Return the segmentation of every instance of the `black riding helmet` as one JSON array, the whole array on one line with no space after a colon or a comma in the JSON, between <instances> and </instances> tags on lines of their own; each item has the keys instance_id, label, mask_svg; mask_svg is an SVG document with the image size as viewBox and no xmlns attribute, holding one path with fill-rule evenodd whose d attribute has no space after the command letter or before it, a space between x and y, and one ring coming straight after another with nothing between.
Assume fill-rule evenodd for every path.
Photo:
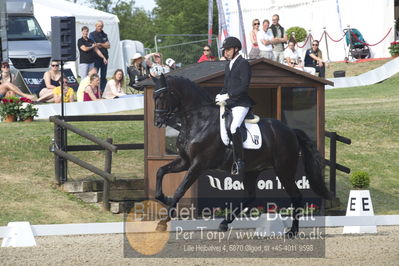
<instances>
[{"instance_id":1,"label":"black riding helmet","mask_svg":"<svg viewBox=\"0 0 399 266\"><path fill-rule=\"evenodd\" d=\"M225 39L222 45L222 54L224 57L224 50L230 48L238 48L238 51L234 53L233 59L235 57L236 53L242 49L241 41L238 38L234 37L229 37Z\"/></svg>"}]
</instances>

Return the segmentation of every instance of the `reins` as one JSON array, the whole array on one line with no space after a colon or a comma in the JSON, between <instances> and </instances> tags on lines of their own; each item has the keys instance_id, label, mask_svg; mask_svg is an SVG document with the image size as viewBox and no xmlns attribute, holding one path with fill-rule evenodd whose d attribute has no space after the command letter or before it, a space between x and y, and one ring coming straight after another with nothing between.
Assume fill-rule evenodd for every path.
<instances>
[{"instance_id":1,"label":"reins","mask_svg":"<svg viewBox=\"0 0 399 266\"><path fill-rule=\"evenodd\" d=\"M205 103L195 107L196 108L191 108L186 110L173 112L172 110L162 109L154 109L155 113L164 114L168 116L169 117L173 115L177 116L181 116L182 115L189 112L195 111L203 107L209 106L216 103L212 102ZM173 96L174 94L173 92L169 91L167 86L165 86L154 91L154 95L155 97L161 93L162 91L167 90L168 94Z\"/></svg>"}]
</instances>

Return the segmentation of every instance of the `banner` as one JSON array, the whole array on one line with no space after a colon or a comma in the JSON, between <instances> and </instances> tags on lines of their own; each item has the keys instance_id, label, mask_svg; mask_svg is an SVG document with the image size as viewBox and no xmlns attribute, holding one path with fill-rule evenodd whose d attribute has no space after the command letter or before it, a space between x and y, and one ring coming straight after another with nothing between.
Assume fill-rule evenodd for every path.
<instances>
[{"instance_id":1,"label":"banner","mask_svg":"<svg viewBox=\"0 0 399 266\"><path fill-rule=\"evenodd\" d=\"M213 17L213 0L208 0L208 45L211 45L212 43L212 37Z\"/></svg>"},{"instance_id":2,"label":"banner","mask_svg":"<svg viewBox=\"0 0 399 266\"><path fill-rule=\"evenodd\" d=\"M245 34L245 29L244 24L241 7L240 0L237 0L238 13L239 17L239 34L242 45L242 52L245 56L247 59L248 54L247 50L247 46Z\"/></svg>"},{"instance_id":3,"label":"banner","mask_svg":"<svg viewBox=\"0 0 399 266\"><path fill-rule=\"evenodd\" d=\"M38 95L40 91L43 87L42 83L44 74L45 72L41 71L37 72L25 71L20 71L23 81L27 87L29 91L33 94L37 94ZM68 82L69 86L73 88L76 92L77 91L79 84L75 77L70 69L64 69L64 76L68 77Z\"/></svg>"},{"instance_id":4,"label":"banner","mask_svg":"<svg viewBox=\"0 0 399 266\"><path fill-rule=\"evenodd\" d=\"M219 30L219 38L221 44L222 42L222 40L227 37L229 36L229 32L228 32L226 20L222 0L217 0L217 4L219 17L219 26L221 30L220 32ZM224 34L224 38L223 36Z\"/></svg>"}]
</instances>

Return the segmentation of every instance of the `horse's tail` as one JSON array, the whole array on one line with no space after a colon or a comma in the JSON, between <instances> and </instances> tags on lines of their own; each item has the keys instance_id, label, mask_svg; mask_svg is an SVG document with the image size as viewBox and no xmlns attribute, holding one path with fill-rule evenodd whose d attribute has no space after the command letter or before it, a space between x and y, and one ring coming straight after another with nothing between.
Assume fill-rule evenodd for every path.
<instances>
[{"instance_id":1,"label":"horse's tail","mask_svg":"<svg viewBox=\"0 0 399 266\"><path fill-rule=\"evenodd\" d=\"M311 189L317 194L326 199L330 199L331 195L326 187L322 173L323 165L323 159L320 153L317 149L313 142L306 134L306 133L301 130L297 129L293 129L296 135L302 151L302 155L305 168L305 172L310 184Z\"/></svg>"}]
</instances>

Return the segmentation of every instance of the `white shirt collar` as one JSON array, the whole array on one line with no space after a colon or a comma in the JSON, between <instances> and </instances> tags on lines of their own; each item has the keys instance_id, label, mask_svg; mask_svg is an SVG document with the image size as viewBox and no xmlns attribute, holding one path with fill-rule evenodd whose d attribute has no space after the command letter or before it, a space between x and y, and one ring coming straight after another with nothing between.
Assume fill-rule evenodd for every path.
<instances>
[{"instance_id":1,"label":"white shirt collar","mask_svg":"<svg viewBox=\"0 0 399 266\"><path fill-rule=\"evenodd\" d=\"M239 53L238 53L235 58L231 60L229 66L230 70L231 70L233 65L236 60L240 55Z\"/></svg>"}]
</instances>

